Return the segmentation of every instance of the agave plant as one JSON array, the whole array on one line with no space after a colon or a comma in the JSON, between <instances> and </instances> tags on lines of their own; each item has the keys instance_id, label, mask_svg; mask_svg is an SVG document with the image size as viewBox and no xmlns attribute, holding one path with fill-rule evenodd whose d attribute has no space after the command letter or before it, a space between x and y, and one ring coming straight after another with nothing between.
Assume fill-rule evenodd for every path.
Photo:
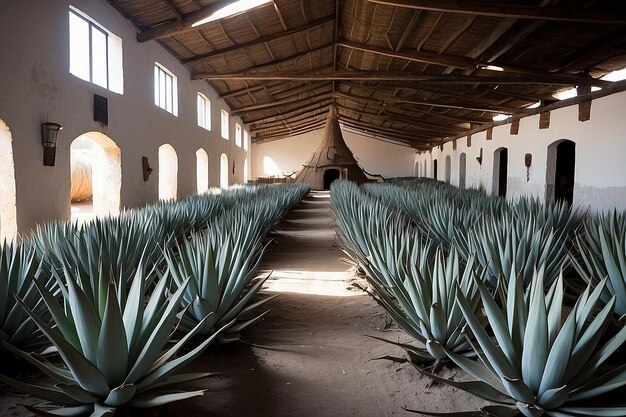
<instances>
[{"instance_id":1,"label":"agave plant","mask_svg":"<svg viewBox=\"0 0 626 417\"><path fill-rule=\"evenodd\" d=\"M45 305L34 288L33 283L38 277L54 294L58 294L58 290L53 290L54 282L49 279L49 274L45 273L40 264L35 258L33 247L5 242L0 245L0 339L20 348L31 351L40 351L50 345L47 338L39 331L37 326L29 317L18 303L16 297L20 299L46 323L50 322L50 316Z\"/></svg>"},{"instance_id":2,"label":"agave plant","mask_svg":"<svg viewBox=\"0 0 626 417\"><path fill-rule=\"evenodd\" d=\"M0 378L17 389L51 402L59 408L48 410L35 410L39 414L72 416L90 413L94 417L114 414L117 408L122 406L143 408L156 406L200 395L204 391L173 391L180 384L209 376L209 373L173 374L200 354L211 342L219 330L196 347L176 357L188 340L199 332L204 324L203 320L183 338L171 347L165 347L176 324L176 316L188 282L184 282L173 295L168 295L169 278L167 272L161 278L150 295L146 290L144 268L139 267L126 297L125 288L111 281L98 296L104 299L105 308L102 312L90 298L90 294L78 284L81 280L74 280L69 270L65 269L67 287L63 289L65 307L60 305L52 293L36 280L34 284L54 319L54 327L47 323L23 301L18 300L26 312L57 350L63 362L63 367L53 364L40 357L7 345L10 350L38 368L56 382L55 387L35 386L4 376ZM149 303L143 302L149 294Z\"/></svg>"},{"instance_id":3,"label":"agave plant","mask_svg":"<svg viewBox=\"0 0 626 417\"><path fill-rule=\"evenodd\" d=\"M181 244L176 244L173 249L165 252L166 259L176 285L181 285L191 276L191 281L184 293L184 304L190 306L185 309L181 318L180 330L187 332L196 327L202 322L200 333L210 335L229 323L234 324L226 331L228 335L223 334L217 339L223 342L238 339L238 333L261 318L265 313L251 316L254 310L274 297L269 297L257 302L251 303L251 299L259 290L267 278L255 278L257 268L264 250L261 240L263 236L255 233L254 220L250 221L236 213L225 215L211 224L207 230L193 234ZM210 314L210 319L204 319Z\"/></svg>"},{"instance_id":4,"label":"agave plant","mask_svg":"<svg viewBox=\"0 0 626 417\"><path fill-rule=\"evenodd\" d=\"M620 416L626 414L626 406L601 404L591 402L606 393L626 385L626 365L611 370L601 369L605 362L626 340L626 326L604 344L600 342L611 318L615 304L615 296L598 311L599 299L608 281L602 280L594 289L587 287L566 319L562 321L563 279L561 274L544 296L544 271L542 267L535 274L531 287L524 293L522 282L513 276L509 280L506 293L507 300L506 307L500 309L483 283L477 281L486 314L495 337L495 341L489 336L461 291L457 291L457 300L476 341L476 349L480 362L449 352L450 358L478 381L458 382L431 376L437 380L469 392L500 405L486 407L483 411L496 416L524 415L530 417L538 417L545 414L556 417L592 416Z\"/></svg>"},{"instance_id":5,"label":"agave plant","mask_svg":"<svg viewBox=\"0 0 626 417\"><path fill-rule=\"evenodd\" d=\"M430 243L423 242L419 235L413 231L407 218L378 200L370 200L352 183L341 182L334 185L332 192L333 209L337 217L342 240L352 251L365 272L368 280L375 290L375 298L389 313L403 330L413 338L417 345L401 344L414 362L428 362L447 359L446 350L450 350L460 355L473 356L473 349L462 333L465 323L462 313L454 301L454 292L458 286L470 300L477 315L479 312L479 296L474 280L474 262L472 258L463 266L456 251L453 247L447 257Z\"/></svg>"},{"instance_id":6,"label":"agave plant","mask_svg":"<svg viewBox=\"0 0 626 417\"><path fill-rule=\"evenodd\" d=\"M551 285L558 277L561 270L567 263L567 250L564 239L560 238L554 230L528 218L517 218L510 214L503 213L499 218L493 217L484 218L465 234L457 234L455 241L458 248L465 258L469 258L475 254L479 262L486 270L485 278L490 287L494 288L499 280L505 280L512 276L518 276L525 287L530 286L535 269L544 264L546 286Z\"/></svg>"},{"instance_id":7,"label":"agave plant","mask_svg":"<svg viewBox=\"0 0 626 417\"><path fill-rule=\"evenodd\" d=\"M574 247L578 253L571 253L570 257L576 270L583 279L592 286L596 286L602 277L608 277L608 282L602 294L602 299L606 304L612 296L616 295L616 302L615 313L619 316L626 314L626 213L614 211L605 215L590 219L585 225L584 232L576 237Z\"/></svg>"}]
</instances>

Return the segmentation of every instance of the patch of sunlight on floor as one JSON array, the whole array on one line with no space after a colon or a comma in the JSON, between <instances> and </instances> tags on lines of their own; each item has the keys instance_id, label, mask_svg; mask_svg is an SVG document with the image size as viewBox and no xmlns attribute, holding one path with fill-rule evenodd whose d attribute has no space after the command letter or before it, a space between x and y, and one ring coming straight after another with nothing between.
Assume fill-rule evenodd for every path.
<instances>
[{"instance_id":1,"label":"patch of sunlight on floor","mask_svg":"<svg viewBox=\"0 0 626 417\"><path fill-rule=\"evenodd\" d=\"M362 295L363 292L352 286L348 281L353 277L353 273L349 271L332 272L328 271L305 271L283 270L274 270L269 278L265 283L264 290L270 292L280 292L297 293L313 295L333 296L342 297L358 295Z\"/></svg>"}]
</instances>

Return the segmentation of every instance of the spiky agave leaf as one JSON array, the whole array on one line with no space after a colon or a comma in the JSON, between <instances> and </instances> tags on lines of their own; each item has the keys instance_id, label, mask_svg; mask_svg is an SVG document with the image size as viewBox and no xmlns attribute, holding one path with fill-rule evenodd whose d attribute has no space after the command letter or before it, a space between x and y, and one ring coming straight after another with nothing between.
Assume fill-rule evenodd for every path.
<instances>
[{"instance_id":1,"label":"spiky agave leaf","mask_svg":"<svg viewBox=\"0 0 626 417\"><path fill-rule=\"evenodd\" d=\"M589 218L585 225L583 232L576 236L574 243L574 248L570 253L572 263L579 274L589 285L596 286L602 278L608 277L608 282L602 294L602 299L606 304L615 294L616 298L615 314L621 317L626 313L626 213L614 211Z\"/></svg>"},{"instance_id":2,"label":"spiky agave leaf","mask_svg":"<svg viewBox=\"0 0 626 417\"><path fill-rule=\"evenodd\" d=\"M217 329L214 334L189 352L176 356L187 341L201 330L204 320L191 330L186 338L167 348L171 333L176 324L176 315L182 300L188 281L183 282L176 292L168 296L168 276L167 271L149 294L146 288L144 268L140 267L136 272L129 291L123 302L119 297L116 282L111 282L106 286L105 307L102 312L90 299L86 292L71 275L66 276L68 288L64 296L70 298L66 304L66 309L62 309L46 287L38 284L37 289L53 316L56 329L45 322L23 302L19 301L26 312L56 348L63 362L63 366L55 365L36 355L26 353L16 348L11 349L58 382L53 388L30 385L4 376L0 378L18 389L61 406L73 407L68 412L88 410L96 414L105 409L112 414L120 406L148 406L182 399L203 393L198 391L177 395L166 395L168 391L182 383L211 375L207 374L171 375L200 354L222 329ZM150 301L144 306L144 301L149 295Z\"/></svg>"},{"instance_id":3,"label":"spiky agave leaf","mask_svg":"<svg viewBox=\"0 0 626 417\"><path fill-rule=\"evenodd\" d=\"M608 373L598 371L610 355L626 341L626 327L622 329L604 344L600 345L601 337L608 325L615 305L614 297L598 311L600 296L606 285L606 280L601 281L595 289L588 287L580 298L567 318L562 323L561 316L563 293L562 276L552 284L547 295L544 294L544 269L536 271L530 288L523 292L521 281L514 276L510 277L507 286L507 305L499 308L483 282L477 282L488 319L496 340L486 333L461 291L457 291L458 303L476 340L480 362L468 360L452 353L450 359L480 381L479 385L463 384L454 386L489 400L484 388L488 386L507 397L510 404L515 404L522 415L536 417L545 414L556 416L595 415L623 415L626 411L626 407L592 404L587 402L626 384L626 369L620 367Z\"/></svg>"},{"instance_id":4,"label":"spiky agave leaf","mask_svg":"<svg viewBox=\"0 0 626 417\"><path fill-rule=\"evenodd\" d=\"M40 351L50 345L48 341L16 301L16 297L20 299L41 317L43 321L49 323L51 319L46 307L34 287L34 282L37 278L51 291L56 295L59 290L54 288L55 283L51 278L47 268L38 261L31 245L3 242L0 246L0 338L22 349L33 351Z\"/></svg>"},{"instance_id":5,"label":"spiky agave leaf","mask_svg":"<svg viewBox=\"0 0 626 417\"><path fill-rule=\"evenodd\" d=\"M332 192L333 207L344 243L352 249L366 273L369 282L375 290L375 298L390 314L402 329L416 341L417 346L404 348L416 363L447 359L446 349L461 355L474 355L473 351L462 333L465 322L461 311L453 301L456 288L460 288L472 302L477 315L479 304L479 294L473 278L475 274L473 258L465 266L461 262L454 247L447 256L430 244L422 241L419 234L412 231L407 218L379 200L371 200L350 183L341 182L334 185Z\"/></svg>"}]
</instances>

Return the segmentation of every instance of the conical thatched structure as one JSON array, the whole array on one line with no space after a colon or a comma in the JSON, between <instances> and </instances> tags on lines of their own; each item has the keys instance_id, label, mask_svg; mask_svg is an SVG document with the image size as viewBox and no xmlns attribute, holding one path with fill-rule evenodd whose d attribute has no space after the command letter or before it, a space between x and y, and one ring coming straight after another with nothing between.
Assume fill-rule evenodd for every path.
<instances>
[{"instance_id":1,"label":"conical thatched structure","mask_svg":"<svg viewBox=\"0 0 626 417\"><path fill-rule=\"evenodd\" d=\"M295 182L299 182L308 183L313 190L320 190L329 189L332 182L336 179L345 179L360 183L367 181L367 177L355 159L352 153L344 141L337 117L337 111L335 106L331 106L320 145L309 160L303 167L296 177Z\"/></svg>"}]
</instances>

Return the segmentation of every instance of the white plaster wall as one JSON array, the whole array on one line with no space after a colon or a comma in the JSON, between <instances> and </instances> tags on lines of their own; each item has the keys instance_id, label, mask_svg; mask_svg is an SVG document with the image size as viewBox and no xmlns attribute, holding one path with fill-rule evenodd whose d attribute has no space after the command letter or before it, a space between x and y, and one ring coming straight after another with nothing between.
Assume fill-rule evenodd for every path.
<instances>
[{"instance_id":1,"label":"white plaster wall","mask_svg":"<svg viewBox=\"0 0 626 417\"><path fill-rule=\"evenodd\" d=\"M415 156L421 167L428 165L428 178L433 176L432 168L434 159L438 159L438 179L443 179L445 157L451 155L452 162L451 183L458 186L459 172L459 156L464 151L467 155L466 186L492 191L494 152L501 147L508 148L507 198L514 199L524 196L533 196L545 200L547 157L547 149L550 144L561 139L568 139L576 143L574 205L599 211L615 208L626 209L626 119L623 112L626 107L626 91L593 100L590 121L578 122L578 105L552 110L549 129L539 129L539 114L521 119L518 135L510 135L510 124L494 127L491 141L486 141L486 131L472 135L471 147L467 146L466 138L458 139L455 151L452 142L445 143L442 151L439 147ZM528 179L524 159L526 153L532 153L532 162ZM481 166L476 159L483 148L483 160Z\"/></svg>"},{"instance_id":2,"label":"white plaster wall","mask_svg":"<svg viewBox=\"0 0 626 417\"><path fill-rule=\"evenodd\" d=\"M414 167L415 149L374 139L342 129L344 140L353 153L359 164L370 174L380 174L388 178L414 175ZM252 178L264 177L268 175L264 171L264 158L269 157L274 161L280 171L286 175L291 174L295 171L299 171L312 155L319 145L324 129L275 141L252 145Z\"/></svg>"},{"instance_id":3,"label":"white plaster wall","mask_svg":"<svg viewBox=\"0 0 626 417\"><path fill-rule=\"evenodd\" d=\"M179 159L178 182L178 198L196 191L196 150L205 149L209 158L209 186L219 186L219 157L224 152L230 157L229 184L242 182L245 151L234 144L234 125L240 118L230 118L231 141L220 138L220 112L222 108L229 109L205 81L191 81L189 71L155 41L140 44L136 42L136 28L103 0L75 0L70 3L121 38L123 43L124 95L119 95L73 76L69 72L69 2L65 0L21 0L0 2L0 117L12 132L16 184L18 229L21 233L30 230L36 223L49 220L70 218L70 165L69 150L71 141L86 131L99 131L112 138L121 149L122 171L121 206L136 207L158 200L158 146L169 142L175 149ZM179 116L175 117L154 105L154 90L153 69L155 61L162 64L178 77ZM43 167L40 124L46 120L61 123L64 127L59 136L55 167ZM212 101L212 132L197 127L196 97L199 91ZM109 123L105 128L93 121L93 93L107 97L109 102ZM141 156L147 156L154 171L147 182L143 182ZM233 160L237 171L232 173Z\"/></svg>"}]
</instances>

